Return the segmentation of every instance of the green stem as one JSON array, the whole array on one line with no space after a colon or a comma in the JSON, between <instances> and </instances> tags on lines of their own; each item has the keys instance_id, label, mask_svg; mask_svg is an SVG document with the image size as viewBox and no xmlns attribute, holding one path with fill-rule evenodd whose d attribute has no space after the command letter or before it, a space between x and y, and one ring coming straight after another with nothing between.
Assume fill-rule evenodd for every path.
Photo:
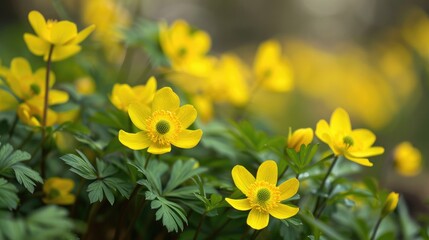
<instances>
[{"instance_id":1,"label":"green stem","mask_svg":"<svg viewBox=\"0 0 429 240\"><path fill-rule=\"evenodd\" d=\"M9 142L10 140L11 139L14 132L16 128L16 126L18 122L18 116L16 113L13 121L12 126L9 132Z\"/></svg>"},{"instance_id":2,"label":"green stem","mask_svg":"<svg viewBox=\"0 0 429 240\"><path fill-rule=\"evenodd\" d=\"M131 222L128 227L124 236L124 239L127 239L128 235L130 234L133 227L134 227L135 223L137 220L139 215L146 205L147 201L146 203L145 198L143 198L141 203L140 204L131 221Z\"/></svg>"},{"instance_id":3,"label":"green stem","mask_svg":"<svg viewBox=\"0 0 429 240\"><path fill-rule=\"evenodd\" d=\"M207 212L205 211L204 211L203 215L202 215L198 224L198 226L196 230L195 234L193 238L193 240L196 240L197 239L202 226L202 224L206 216Z\"/></svg>"},{"instance_id":4,"label":"green stem","mask_svg":"<svg viewBox=\"0 0 429 240\"><path fill-rule=\"evenodd\" d=\"M313 215L315 215L319 209L320 208L319 204L320 205L321 198L320 195L322 192L327 180L335 165L338 159L338 156L335 156L333 161L324 178L317 192L319 194L317 198L315 208L313 212Z\"/></svg>"},{"instance_id":5,"label":"green stem","mask_svg":"<svg viewBox=\"0 0 429 240\"><path fill-rule=\"evenodd\" d=\"M149 152L148 155L146 158L145 165L144 164L144 169L147 169L148 164L150 159L152 156L151 152L150 154Z\"/></svg>"},{"instance_id":6,"label":"green stem","mask_svg":"<svg viewBox=\"0 0 429 240\"><path fill-rule=\"evenodd\" d=\"M262 231L263 230L254 230L253 234L251 236L250 240L255 240L259 235Z\"/></svg>"},{"instance_id":7,"label":"green stem","mask_svg":"<svg viewBox=\"0 0 429 240\"><path fill-rule=\"evenodd\" d=\"M125 220L125 215L126 215L129 209L130 205L131 202L138 193L142 187L141 185L137 184L136 185L133 190L133 191L130 196L130 197L126 203L126 204L122 210L122 213L119 219L118 219L115 233L114 238L115 240L119 240L121 235L121 229L124 218Z\"/></svg>"},{"instance_id":8,"label":"green stem","mask_svg":"<svg viewBox=\"0 0 429 240\"><path fill-rule=\"evenodd\" d=\"M372 233L372 235L370 239L373 240L374 240L377 232L382 220L383 220L383 217L380 216L378 220Z\"/></svg>"},{"instance_id":9,"label":"green stem","mask_svg":"<svg viewBox=\"0 0 429 240\"><path fill-rule=\"evenodd\" d=\"M102 203L98 202L92 205L88 216L87 223L87 228L85 233L82 239L84 240L89 239L91 228L93 221L93 220L101 205L101 204Z\"/></svg>"}]
</instances>

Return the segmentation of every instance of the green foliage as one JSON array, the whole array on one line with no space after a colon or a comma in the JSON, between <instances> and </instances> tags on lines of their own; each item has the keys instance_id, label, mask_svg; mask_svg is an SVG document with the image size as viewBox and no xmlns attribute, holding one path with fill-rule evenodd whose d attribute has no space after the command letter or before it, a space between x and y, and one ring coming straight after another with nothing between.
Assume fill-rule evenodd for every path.
<instances>
[{"instance_id":1,"label":"green foliage","mask_svg":"<svg viewBox=\"0 0 429 240\"><path fill-rule=\"evenodd\" d=\"M0 240L7 239L32 239L36 240L55 239L75 239L73 232L74 225L71 219L68 218L68 214L66 210L57 206L47 206L31 212L28 216L22 218L13 218L12 215L6 212L0 212Z\"/></svg>"},{"instance_id":2,"label":"green foliage","mask_svg":"<svg viewBox=\"0 0 429 240\"><path fill-rule=\"evenodd\" d=\"M7 180L3 178L0 178L0 209L6 208L10 209L14 209L16 208L19 201L19 199L17 195L18 191L18 189L12 184L7 182Z\"/></svg>"},{"instance_id":3,"label":"green foliage","mask_svg":"<svg viewBox=\"0 0 429 240\"><path fill-rule=\"evenodd\" d=\"M318 149L318 144L312 144L306 145L302 144L299 152L296 152L295 149L287 148L286 151L290 159L290 165L292 169L293 169L295 173L299 174L305 171L307 166L311 163Z\"/></svg>"},{"instance_id":4,"label":"green foliage","mask_svg":"<svg viewBox=\"0 0 429 240\"><path fill-rule=\"evenodd\" d=\"M0 143L0 175L6 177L11 178L15 177L18 183L24 186L29 192L33 193L37 182L40 183L44 183L38 172L35 171L23 164L22 162L30 159L31 155L25 151L17 150L15 151L10 143L4 144Z\"/></svg>"}]
</instances>

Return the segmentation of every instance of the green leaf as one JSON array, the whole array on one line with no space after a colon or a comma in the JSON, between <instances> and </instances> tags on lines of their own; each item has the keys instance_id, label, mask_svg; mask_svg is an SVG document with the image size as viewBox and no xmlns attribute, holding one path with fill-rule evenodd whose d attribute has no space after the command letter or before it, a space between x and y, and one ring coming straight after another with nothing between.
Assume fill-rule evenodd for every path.
<instances>
[{"instance_id":1,"label":"green leaf","mask_svg":"<svg viewBox=\"0 0 429 240\"><path fill-rule=\"evenodd\" d=\"M12 184L7 182L7 180L3 178L0 178L0 208L8 208L9 210L14 209L17 207L19 200L18 195L17 197L18 189Z\"/></svg>"},{"instance_id":2,"label":"green leaf","mask_svg":"<svg viewBox=\"0 0 429 240\"><path fill-rule=\"evenodd\" d=\"M43 181L39 174L35 171L29 168L20 162L29 160L32 157L29 153L19 150L14 151L13 147L9 144L4 144L0 143L0 174L6 177L10 177L14 176L10 173L14 172L15 177L19 184L23 185L29 192L33 193L36 182L43 183Z\"/></svg>"},{"instance_id":3,"label":"green leaf","mask_svg":"<svg viewBox=\"0 0 429 240\"><path fill-rule=\"evenodd\" d=\"M100 202L104 199L104 195L112 206L114 202L115 201L113 193L105 183L101 180L97 180L90 184L87 189L89 200L90 198L90 203L93 203L98 201Z\"/></svg>"},{"instance_id":4,"label":"green leaf","mask_svg":"<svg viewBox=\"0 0 429 240\"><path fill-rule=\"evenodd\" d=\"M179 228L182 232L184 228L184 223L188 224L185 212L181 206L162 197L157 197L157 199L151 202L151 209L158 209L156 212L156 219L157 221L161 219L164 226L167 228L168 232L173 232L171 231L179 232Z\"/></svg>"},{"instance_id":5,"label":"green leaf","mask_svg":"<svg viewBox=\"0 0 429 240\"><path fill-rule=\"evenodd\" d=\"M311 226L316 230L319 230L323 232L328 238L329 239L341 240L346 238L343 237L332 228L323 222L319 220L314 218L312 214L308 211L308 210L304 212L302 211L298 213L299 217L305 222Z\"/></svg>"},{"instance_id":6,"label":"green leaf","mask_svg":"<svg viewBox=\"0 0 429 240\"><path fill-rule=\"evenodd\" d=\"M68 154L61 157L60 157L65 163L71 167L70 170L71 171L86 179L90 180L94 180L98 178L97 177L96 171L94 167L86 157L84 154L77 150L76 150L80 156L78 156L74 154Z\"/></svg>"},{"instance_id":7,"label":"green leaf","mask_svg":"<svg viewBox=\"0 0 429 240\"><path fill-rule=\"evenodd\" d=\"M202 168L194 168L196 161L192 160L187 160L184 164L183 161L179 160L174 163L171 173L170 178L164 190L164 192L169 192L171 191L180 185L184 182L199 174L200 174L206 170Z\"/></svg>"},{"instance_id":8,"label":"green leaf","mask_svg":"<svg viewBox=\"0 0 429 240\"><path fill-rule=\"evenodd\" d=\"M109 186L109 188L117 190L122 196L128 199L133 189L133 186L129 183L119 178L114 177L111 177L103 179L103 182Z\"/></svg>"}]
</instances>

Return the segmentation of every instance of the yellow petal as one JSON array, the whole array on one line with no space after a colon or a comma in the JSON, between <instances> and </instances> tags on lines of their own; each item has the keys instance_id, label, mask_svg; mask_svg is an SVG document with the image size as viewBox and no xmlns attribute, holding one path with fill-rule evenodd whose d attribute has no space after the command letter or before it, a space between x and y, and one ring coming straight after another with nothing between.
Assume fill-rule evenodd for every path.
<instances>
[{"instance_id":1,"label":"yellow petal","mask_svg":"<svg viewBox=\"0 0 429 240\"><path fill-rule=\"evenodd\" d=\"M252 184L256 181L252 174L245 168L244 167L240 165L236 165L232 170L232 176L234 183L239 190L244 194L247 196L248 194L249 188L251 184Z\"/></svg>"},{"instance_id":2,"label":"yellow petal","mask_svg":"<svg viewBox=\"0 0 429 240\"><path fill-rule=\"evenodd\" d=\"M56 45L53 50L52 57L52 61L59 61L67 58L77 53L81 50L81 47L77 45L68 45L62 46ZM47 61L48 59L48 52L46 52L44 56L44 60Z\"/></svg>"},{"instance_id":3,"label":"yellow petal","mask_svg":"<svg viewBox=\"0 0 429 240\"><path fill-rule=\"evenodd\" d=\"M186 129L187 128L194 122L197 116L197 112L195 108L191 105L187 104L178 109L176 112L176 114L178 118L181 123L182 127Z\"/></svg>"},{"instance_id":4,"label":"yellow petal","mask_svg":"<svg viewBox=\"0 0 429 240\"><path fill-rule=\"evenodd\" d=\"M119 134L119 141L124 145L131 149L135 150L139 150L144 149L150 146L152 143L149 139L146 133L142 131L137 133L128 133L120 129Z\"/></svg>"},{"instance_id":5,"label":"yellow petal","mask_svg":"<svg viewBox=\"0 0 429 240\"><path fill-rule=\"evenodd\" d=\"M12 60L10 70L15 76L19 78L22 77L27 77L32 75L32 71L31 67L29 63L25 58L17 57Z\"/></svg>"},{"instance_id":6,"label":"yellow petal","mask_svg":"<svg viewBox=\"0 0 429 240\"><path fill-rule=\"evenodd\" d=\"M384 153L384 148L382 147L371 147L373 148L362 149L364 150L353 151L349 151L349 154L354 157L360 158L364 158L374 156L379 155Z\"/></svg>"},{"instance_id":7,"label":"yellow petal","mask_svg":"<svg viewBox=\"0 0 429 240\"><path fill-rule=\"evenodd\" d=\"M37 70L33 75L35 78L36 83L40 86L44 88L45 87L46 75L46 68L41 68ZM55 80L55 75L53 71L50 71L50 74L49 87L51 87L54 85L56 78ZM43 90L44 92L44 89Z\"/></svg>"},{"instance_id":8,"label":"yellow petal","mask_svg":"<svg viewBox=\"0 0 429 240\"><path fill-rule=\"evenodd\" d=\"M330 135L330 128L328 124L325 120L321 119L323 120L319 120L317 124L315 133L318 138L322 141L328 144L331 142Z\"/></svg>"},{"instance_id":9,"label":"yellow petal","mask_svg":"<svg viewBox=\"0 0 429 240\"><path fill-rule=\"evenodd\" d=\"M339 132L347 134L351 131L351 125L349 116L347 112L342 108L337 108L333 113L330 120L330 125L331 129L335 132Z\"/></svg>"},{"instance_id":10,"label":"yellow petal","mask_svg":"<svg viewBox=\"0 0 429 240\"><path fill-rule=\"evenodd\" d=\"M15 108L18 106L18 102L14 96L12 94L5 90L0 88L0 100L1 98L0 105L0 111L10 110Z\"/></svg>"},{"instance_id":11,"label":"yellow petal","mask_svg":"<svg viewBox=\"0 0 429 240\"><path fill-rule=\"evenodd\" d=\"M272 184L276 185L277 184L278 172L277 165L275 161L271 160L267 160L262 163L258 169L256 179L258 181L265 181Z\"/></svg>"},{"instance_id":12,"label":"yellow petal","mask_svg":"<svg viewBox=\"0 0 429 240\"><path fill-rule=\"evenodd\" d=\"M295 195L298 191L299 187L299 183L298 179L294 178L292 178L288 180L279 185L280 195L281 193L280 198L279 200L282 201L290 198Z\"/></svg>"},{"instance_id":13,"label":"yellow petal","mask_svg":"<svg viewBox=\"0 0 429 240\"><path fill-rule=\"evenodd\" d=\"M43 189L44 192L48 192L52 189L57 189L61 191L62 192L67 192L71 191L74 187L75 184L73 180L65 178L53 177L52 177L48 179L44 182Z\"/></svg>"},{"instance_id":14,"label":"yellow petal","mask_svg":"<svg viewBox=\"0 0 429 240\"><path fill-rule=\"evenodd\" d=\"M27 46L32 53L38 56L44 55L48 53L49 52L50 44L42 39L32 34L25 33L24 36L24 41L25 41Z\"/></svg>"},{"instance_id":15,"label":"yellow petal","mask_svg":"<svg viewBox=\"0 0 429 240\"><path fill-rule=\"evenodd\" d=\"M174 93L172 89L168 87L165 87L157 91L153 100L152 105L152 111L162 110L173 111L174 111L179 108L180 102L179 97Z\"/></svg>"},{"instance_id":16,"label":"yellow petal","mask_svg":"<svg viewBox=\"0 0 429 240\"><path fill-rule=\"evenodd\" d=\"M269 214L266 212L261 211L256 209L252 209L249 213L247 220L247 224L254 229L259 230L264 228L268 226L269 220Z\"/></svg>"},{"instance_id":17,"label":"yellow petal","mask_svg":"<svg viewBox=\"0 0 429 240\"><path fill-rule=\"evenodd\" d=\"M251 206L248 199L235 199L225 198L226 201L234 208L241 211L245 211L251 209Z\"/></svg>"},{"instance_id":18,"label":"yellow petal","mask_svg":"<svg viewBox=\"0 0 429 240\"><path fill-rule=\"evenodd\" d=\"M143 104L139 103L134 103L130 105L128 109L128 113L134 125L141 130L146 130L146 120L151 116L151 112L149 107Z\"/></svg>"},{"instance_id":19,"label":"yellow petal","mask_svg":"<svg viewBox=\"0 0 429 240\"><path fill-rule=\"evenodd\" d=\"M68 101L69 97L68 93L64 91L51 89L49 92L49 105L52 105L64 103Z\"/></svg>"},{"instance_id":20,"label":"yellow petal","mask_svg":"<svg viewBox=\"0 0 429 240\"><path fill-rule=\"evenodd\" d=\"M192 34L193 40L193 42L198 49L200 54L202 55L208 52L210 48L211 44L210 36L206 33L202 31L196 31L193 36Z\"/></svg>"},{"instance_id":21,"label":"yellow petal","mask_svg":"<svg viewBox=\"0 0 429 240\"><path fill-rule=\"evenodd\" d=\"M28 16L28 19L33 29L37 35L46 40L48 40L50 39L49 32L46 25L46 21L42 14L40 12L36 11L31 11Z\"/></svg>"},{"instance_id":22,"label":"yellow petal","mask_svg":"<svg viewBox=\"0 0 429 240\"><path fill-rule=\"evenodd\" d=\"M171 145L169 144L162 145L155 143L151 143L151 144L148 149L148 152L154 154L163 154L171 151Z\"/></svg>"},{"instance_id":23,"label":"yellow petal","mask_svg":"<svg viewBox=\"0 0 429 240\"><path fill-rule=\"evenodd\" d=\"M89 34L91 34L95 29L95 25L90 25L92 26L89 26L83 30L79 32L75 39L70 43L74 44L78 44L87 38Z\"/></svg>"},{"instance_id":24,"label":"yellow petal","mask_svg":"<svg viewBox=\"0 0 429 240\"><path fill-rule=\"evenodd\" d=\"M284 204L279 204L278 206L270 210L269 213L272 216L278 219L284 219L289 218L295 215L299 212L299 208L298 207L294 207L288 206Z\"/></svg>"},{"instance_id":25,"label":"yellow petal","mask_svg":"<svg viewBox=\"0 0 429 240\"><path fill-rule=\"evenodd\" d=\"M53 24L51 31L51 43L55 44L56 45L63 45L68 42L70 41L77 36L77 29L76 24L73 23L69 21L61 21Z\"/></svg>"},{"instance_id":26,"label":"yellow petal","mask_svg":"<svg viewBox=\"0 0 429 240\"><path fill-rule=\"evenodd\" d=\"M376 138L375 134L370 131L371 130L363 129L356 129L352 131L350 135L354 140L357 144L358 143L364 147L369 147L375 142Z\"/></svg>"},{"instance_id":27,"label":"yellow petal","mask_svg":"<svg viewBox=\"0 0 429 240\"><path fill-rule=\"evenodd\" d=\"M203 133L201 129L195 130L189 130L185 129L180 132L176 139L175 139L170 143L177 147L187 149L195 147L199 142L201 140L202 134Z\"/></svg>"},{"instance_id":28,"label":"yellow petal","mask_svg":"<svg viewBox=\"0 0 429 240\"><path fill-rule=\"evenodd\" d=\"M373 163L368 160L369 159L363 158L359 158L352 156L347 152L346 152L344 156L348 159L361 165L371 167L373 166Z\"/></svg>"},{"instance_id":29,"label":"yellow petal","mask_svg":"<svg viewBox=\"0 0 429 240\"><path fill-rule=\"evenodd\" d=\"M131 87L127 84L115 84L113 87L112 91L112 95L110 99L114 106L119 109L123 111L128 111L129 105L134 102L136 102L136 95Z\"/></svg>"}]
</instances>

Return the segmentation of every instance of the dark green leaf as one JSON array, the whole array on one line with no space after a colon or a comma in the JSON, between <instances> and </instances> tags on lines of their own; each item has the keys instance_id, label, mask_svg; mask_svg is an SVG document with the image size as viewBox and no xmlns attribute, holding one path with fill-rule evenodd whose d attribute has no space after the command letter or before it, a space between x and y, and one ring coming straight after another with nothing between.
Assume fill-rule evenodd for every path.
<instances>
[{"instance_id":1,"label":"dark green leaf","mask_svg":"<svg viewBox=\"0 0 429 240\"><path fill-rule=\"evenodd\" d=\"M8 208L9 210L14 209L16 208L19 201L19 199L17 195L18 191L16 187L12 184L7 182L7 180L3 178L0 178L0 208Z\"/></svg>"},{"instance_id":2,"label":"dark green leaf","mask_svg":"<svg viewBox=\"0 0 429 240\"><path fill-rule=\"evenodd\" d=\"M89 161L84 154L77 150L77 151L80 156L78 156L74 154L68 154L61 157L60 157L65 163L71 167L70 170L71 171L86 179L91 180L97 179L97 176L96 171L94 167Z\"/></svg>"}]
</instances>

